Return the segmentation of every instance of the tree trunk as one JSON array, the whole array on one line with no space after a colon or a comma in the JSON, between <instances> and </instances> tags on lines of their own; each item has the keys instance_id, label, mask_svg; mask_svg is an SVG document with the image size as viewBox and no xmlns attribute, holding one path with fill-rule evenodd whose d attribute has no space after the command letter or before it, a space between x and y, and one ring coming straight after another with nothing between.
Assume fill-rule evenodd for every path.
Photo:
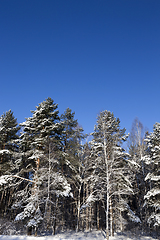
<instances>
[{"instance_id":1,"label":"tree trunk","mask_svg":"<svg viewBox=\"0 0 160 240\"><path fill-rule=\"evenodd\" d=\"M106 182L107 180L106 185L106 239L109 240L109 169L108 165L109 155L107 160L107 152L106 141L105 130L104 121L103 123L103 129L104 137L103 135L104 151L104 157L106 168L106 180L107 178Z\"/></svg>"},{"instance_id":2,"label":"tree trunk","mask_svg":"<svg viewBox=\"0 0 160 240\"><path fill-rule=\"evenodd\" d=\"M56 222L57 218L57 210L58 202L58 198L59 197L55 196L56 200L55 201L54 216L53 219L54 217L54 221L52 229L53 229L52 234L53 235L55 235L56 231L56 226L57 220Z\"/></svg>"},{"instance_id":3,"label":"tree trunk","mask_svg":"<svg viewBox=\"0 0 160 240\"><path fill-rule=\"evenodd\" d=\"M100 228L100 209L99 202L97 202L97 230L101 229Z\"/></svg>"},{"instance_id":4,"label":"tree trunk","mask_svg":"<svg viewBox=\"0 0 160 240\"><path fill-rule=\"evenodd\" d=\"M86 230L90 229L89 228L89 210L87 206L86 211ZM86 184L86 199L88 199L88 184Z\"/></svg>"},{"instance_id":5,"label":"tree trunk","mask_svg":"<svg viewBox=\"0 0 160 240\"><path fill-rule=\"evenodd\" d=\"M122 233L123 231L123 222L122 213L120 209L120 229Z\"/></svg>"},{"instance_id":6,"label":"tree trunk","mask_svg":"<svg viewBox=\"0 0 160 240\"><path fill-rule=\"evenodd\" d=\"M92 226L92 207L89 207L89 229L91 232Z\"/></svg>"},{"instance_id":7,"label":"tree trunk","mask_svg":"<svg viewBox=\"0 0 160 240\"><path fill-rule=\"evenodd\" d=\"M35 227L35 234L33 235L37 236L37 227Z\"/></svg>"},{"instance_id":8,"label":"tree trunk","mask_svg":"<svg viewBox=\"0 0 160 240\"><path fill-rule=\"evenodd\" d=\"M83 186L83 204L85 201L85 183ZM84 232L85 225L85 221L83 216L82 221L82 229ZM83 207L82 211L82 215L85 216L85 210Z\"/></svg>"},{"instance_id":9,"label":"tree trunk","mask_svg":"<svg viewBox=\"0 0 160 240\"><path fill-rule=\"evenodd\" d=\"M77 206L77 221L76 232L80 231L79 230L80 218L80 207L81 203L80 199L81 187L81 185L78 191L78 195Z\"/></svg>"},{"instance_id":10,"label":"tree trunk","mask_svg":"<svg viewBox=\"0 0 160 240\"><path fill-rule=\"evenodd\" d=\"M30 236L32 235L32 227L28 227L27 231L27 235Z\"/></svg>"},{"instance_id":11,"label":"tree trunk","mask_svg":"<svg viewBox=\"0 0 160 240\"><path fill-rule=\"evenodd\" d=\"M2 192L0 203L2 203L5 191L4 189Z\"/></svg>"},{"instance_id":12,"label":"tree trunk","mask_svg":"<svg viewBox=\"0 0 160 240\"><path fill-rule=\"evenodd\" d=\"M108 195L107 193L106 207L106 239L109 240L109 202Z\"/></svg>"},{"instance_id":13,"label":"tree trunk","mask_svg":"<svg viewBox=\"0 0 160 240\"><path fill-rule=\"evenodd\" d=\"M111 236L114 236L114 232L113 223L113 214L112 201L110 197L110 228Z\"/></svg>"}]
</instances>

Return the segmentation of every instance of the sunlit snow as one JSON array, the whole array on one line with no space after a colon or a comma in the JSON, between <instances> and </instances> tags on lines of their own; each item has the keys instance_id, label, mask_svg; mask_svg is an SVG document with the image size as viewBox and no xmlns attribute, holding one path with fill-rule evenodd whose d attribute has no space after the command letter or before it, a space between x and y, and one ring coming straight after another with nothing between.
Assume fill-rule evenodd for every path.
<instances>
[{"instance_id":1,"label":"sunlit snow","mask_svg":"<svg viewBox=\"0 0 160 240\"><path fill-rule=\"evenodd\" d=\"M94 231L90 232L77 232L79 233L71 232L67 232L59 234L57 234L54 236L45 236L41 237L29 236L6 236L0 235L0 240L40 240L80 240L105 240L106 238L105 233L102 231ZM114 237L110 237L109 240L158 240L158 238L153 238L149 236L138 236L132 235L129 233L120 234L116 233Z\"/></svg>"}]
</instances>

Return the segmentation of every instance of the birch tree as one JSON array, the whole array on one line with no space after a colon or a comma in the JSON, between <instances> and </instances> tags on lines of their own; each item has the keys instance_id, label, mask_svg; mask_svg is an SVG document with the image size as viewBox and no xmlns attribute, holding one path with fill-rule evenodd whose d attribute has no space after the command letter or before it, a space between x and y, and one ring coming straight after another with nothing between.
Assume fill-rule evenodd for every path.
<instances>
[{"instance_id":1,"label":"birch tree","mask_svg":"<svg viewBox=\"0 0 160 240\"><path fill-rule=\"evenodd\" d=\"M97 124L95 127L93 135L93 139L91 143L92 149L92 156L95 162L94 171L92 174L94 175L94 183L95 187L96 198L102 201L104 207L106 218L106 236L107 240L109 239L109 229L112 236L113 234L113 205L117 207L117 204L114 200L117 195L118 203L122 199L118 199L118 196L124 196L123 201L123 208L121 207L122 211L126 210L127 202L127 198L125 202L126 195L129 195L133 193L131 183L127 177L126 164L127 166L127 154L121 146L124 141L126 140L125 129L120 129L120 123L119 119L114 117L113 113L106 111L101 112L97 119Z\"/></svg>"}]
</instances>

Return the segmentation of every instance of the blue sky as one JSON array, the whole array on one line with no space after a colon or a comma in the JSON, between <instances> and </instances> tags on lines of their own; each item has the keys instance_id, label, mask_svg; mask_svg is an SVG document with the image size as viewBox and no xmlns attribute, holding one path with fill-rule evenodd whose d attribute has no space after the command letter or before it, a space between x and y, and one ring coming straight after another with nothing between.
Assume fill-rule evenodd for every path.
<instances>
[{"instance_id":1,"label":"blue sky","mask_svg":"<svg viewBox=\"0 0 160 240\"><path fill-rule=\"evenodd\" d=\"M48 97L52 98L58 105L61 114L68 107L75 111L75 116L86 133L92 132L95 124L97 115L103 110L108 110L114 113L115 117L120 117L121 127L125 127L129 133L134 118L138 117L145 127L152 131L153 124L160 121L160 112L159 108L160 98L160 0L140 0L13 0L0 0L0 111L0 115L11 109L19 123L31 116L30 110L34 110L37 105Z\"/></svg>"}]
</instances>

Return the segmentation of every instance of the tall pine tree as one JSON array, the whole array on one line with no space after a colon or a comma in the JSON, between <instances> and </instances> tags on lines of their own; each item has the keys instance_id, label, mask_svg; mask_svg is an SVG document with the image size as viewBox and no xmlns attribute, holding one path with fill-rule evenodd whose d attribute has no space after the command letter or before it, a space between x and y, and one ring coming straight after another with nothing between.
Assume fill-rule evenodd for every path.
<instances>
[{"instance_id":1,"label":"tall pine tree","mask_svg":"<svg viewBox=\"0 0 160 240\"><path fill-rule=\"evenodd\" d=\"M70 215L68 211L65 218L65 220L66 220L71 222L74 229L76 225L77 232L79 230L80 210L80 196L82 189L82 163L81 159L82 147L82 141L84 138L83 129L79 126L78 122L74 117L75 113L70 110L72 109L67 108L64 113L64 114L61 115L61 120L63 128L62 140L63 144L64 158L64 162L62 166L63 173L66 177L71 186L72 190L73 197L71 201L72 203L71 205L72 209L68 209L68 210L73 212L74 213L72 217L72 219Z\"/></svg>"},{"instance_id":2,"label":"tall pine tree","mask_svg":"<svg viewBox=\"0 0 160 240\"><path fill-rule=\"evenodd\" d=\"M25 163L25 170L22 164L20 174L26 171L28 175L28 184L25 188L29 188L28 195L22 196L26 192L23 190L18 194L17 203L15 203L14 207L19 206L24 210L16 216L16 220L19 221L21 220L27 223L29 229L35 227L36 230L42 219L44 214L45 220L48 215L50 210L49 204L50 205L53 199L60 195L65 195L63 196L69 195L70 187L66 180L64 179L59 167L61 159L61 148L62 150L61 138L62 126L58 115L57 104L56 105L50 97L37 106L35 111L31 111L32 113L32 117L28 118L25 122L20 125L24 128L21 137L22 163ZM32 182L32 184L29 183L30 179Z\"/></svg>"},{"instance_id":3,"label":"tall pine tree","mask_svg":"<svg viewBox=\"0 0 160 240\"><path fill-rule=\"evenodd\" d=\"M10 110L9 110L0 117L0 172L1 180L3 177L3 181L1 181L0 188L0 211L2 215L6 214L7 209L8 209L12 202L12 195L14 191L14 187L11 183L12 179L9 178L10 175L16 173L18 166L18 142L19 136L18 131L19 133L20 128L18 125L17 120L14 116L12 111Z\"/></svg>"},{"instance_id":4,"label":"tall pine tree","mask_svg":"<svg viewBox=\"0 0 160 240\"><path fill-rule=\"evenodd\" d=\"M145 179L148 183L148 190L145 196L144 197L145 201L145 205L147 206L148 223L149 225L158 231L158 228L160 231L160 123L156 123L153 128L153 132L149 135L147 137L145 140L147 145L147 149L146 154L144 159L150 170L149 171Z\"/></svg>"}]
</instances>

